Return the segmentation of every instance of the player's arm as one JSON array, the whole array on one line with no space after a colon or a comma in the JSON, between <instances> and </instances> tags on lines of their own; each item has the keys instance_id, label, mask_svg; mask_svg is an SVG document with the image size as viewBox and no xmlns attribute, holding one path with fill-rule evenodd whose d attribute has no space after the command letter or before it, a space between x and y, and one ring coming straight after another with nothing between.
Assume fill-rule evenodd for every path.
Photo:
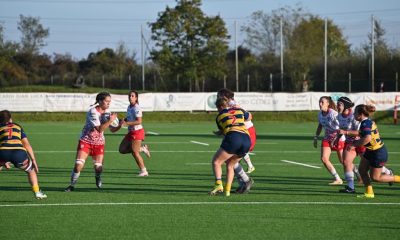
<instances>
[{"instance_id":1,"label":"player's arm","mask_svg":"<svg viewBox=\"0 0 400 240\"><path fill-rule=\"evenodd\" d=\"M223 135L223 131L219 129L220 130L213 131L213 135L214 134L218 136Z\"/></svg>"},{"instance_id":2,"label":"player's arm","mask_svg":"<svg viewBox=\"0 0 400 240\"><path fill-rule=\"evenodd\" d=\"M10 162L6 162L0 161L0 172L3 168L3 165L6 169L10 169L11 167L10 166Z\"/></svg>"},{"instance_id":3,"label":"player's arm","mask_svg":"<svg viewBox=\"0 0 400 240\"><path fill-rule=\"evenodd\" d=\"M110 124L109 128L112 133L116 132L121 129L122 125L125 123L124 120L125 119L122 119L118 121L118 126L115 127L111 125Z\"/></svg>"},{"instance_id":4,"label":"player's arm","mask_svg":"<svg viewBox=\"0 0 400 240\"><path fill-rule=\"evenodd\" d=\"M214 131L213 130L213 134L217 135L218 136L224 135L223 134L223 130L221 126L220 127L218 120L218 116L216 119L216 124L218 128L218 130Z\"/></svg>"},{"instance_id":5,"label":"player's arm","mask_svg":"<svg viewBox=\"0 0 400 240\"><path fill-rule=\"evenodd\" d=\"M125 124L128 126L133 126L142 124L142 117L137 117L135 121L125 121Z\"/></svg>"},{"instance_id":6,"label":"player's arm","mask_svg":"<svg viewBox=\"0 0 400 240\"><path fill-rule=\"evenodd\" d=\"M317 127L315 135L313 139L313 144L315 148L317 148L317 144L318 138L322 130L322 125L319 123Z\"/></svg>"},{"instance_id":7,"label":"player's arm","mask_svg":"<svg viewBox=\"0 0 400 240\"><path fill-rule=\"evenodd\" d=\"M100 132L104 132L107 128L109 128L111 123L117 118L117 113L113 113L111 114L110 115L110 119L102 124L98 126L94 127Z\"/></svg>"},{"instance_id":8,"label":"player's arm","mask_svg":"<svg viewBox=\"0 0 400 240\"><path fill-rule=\"evenodd\" d=\"M26 150L29 155L30 158L32 162L34 169L38 174L39 170L34 153L32 148L29 142L27 137L21 139L23 146Z\"/></svg>"},{"instance_id":9,"label":"player's arm","mask_svg":"<svg viewBox=\"0 0 400 240\"><path fill-rule=\"evenodd\" d=\"M369 143L372 139L372 135L368 134L369 135L366 135L362 137L358 140L354 141L352 145L355 147L367 145L365 144Z\"/></svg>"},{"instance_id":10,"label":"player's arm","mask_svg":"<svg viewBox=\"0 0 400 240\"><path fill-rule=\"evenodd\" d=\"M338 132L338 134L349 136L358 136L359 134L360 133L356 130L347 130L339 129Z\"/></svg>"}]
</instances>

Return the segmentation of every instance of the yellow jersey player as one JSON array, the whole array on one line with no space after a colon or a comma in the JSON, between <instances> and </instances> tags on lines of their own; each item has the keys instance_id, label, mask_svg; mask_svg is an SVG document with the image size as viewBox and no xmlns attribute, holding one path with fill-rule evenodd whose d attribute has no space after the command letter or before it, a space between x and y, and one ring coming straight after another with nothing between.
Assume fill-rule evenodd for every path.
<instances>
[{"instance_id":1,"label":"yellow jersey player","mask_svg":"<svg viewBox=\"0 0 400 240\"><path fill-rule=\"evenodd\" d=\"M15 167L25 171L27 173L28 179L34 193L35 198L40 199L46 199L47 195L42 192L39 187L38 181L37 174L39 170L34 154L33 150L23 129L19 124L13 123L11 116L11 114L8 110L0 111L0 166L4 166L8 169L11 162Z\"/></svg>"},{"instance_id":2,"label":"yellow jersey player","mask_svg":"<svg viewBox=\"0 0 400 240\"><path fill-rule=\"evenodd\" d=\"M348 148L363 146L365 146L366 150L363 156L359 167L359 171L366 189L364 194L357 197L370 198L374 198L374 194L371 182L371 180L388 183L391 182L400 182L400 176L383 174L381 168L388 162L388 154L383 141L380 136L377 126L369 117L376 110L374 106L361 104L361 105L356 106L354 113L355 119L360 122L360 127L359 131L360 139L353 142Z\"/></svg>"},{"instance_id":3,"label":"yellow jersey player","mask_svg":"<svg viewBox=\"0 0 400 240\"><path fill-rule=\"evenodd\" d=\"M226 177L225 196L230 196L231 185L232 185L234 174L234 165L239 162L242 157L249 151L251 143L248 130L246 128L244 122L248 117L248 113L242 109L236 108L229 108L228 105L227 99L223 98L218 98L216 102L216 106L219 112L216 121L219 130L224 137L220 147L215 154L212 161L213 170L215 178L215 184L214 188L210 193L210 195L215 195L224 191L222 183L222 164L226 163Z\"/></svg>"}]
</instances>

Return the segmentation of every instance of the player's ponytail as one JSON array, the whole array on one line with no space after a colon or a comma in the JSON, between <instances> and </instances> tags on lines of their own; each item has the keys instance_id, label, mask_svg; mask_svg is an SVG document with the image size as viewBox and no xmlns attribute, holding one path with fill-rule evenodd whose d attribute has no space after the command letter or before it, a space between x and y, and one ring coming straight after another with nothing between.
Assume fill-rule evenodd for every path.
<instances>
[{"instance_id":1,"label":"player's ponytail","mask_svg":"<svg viewBox=\"0 0 400 240\"><path fill-rule=\"evenodd\" d=\"M96 102L92 105L90 106L94 106L99 104L100 102L105 100L107 96L108 97L111 97L110 93L106 92L101 92L97 94L96 98Z\"/></svg>"},{"instance_id":2,"label":"player's ponytail","mask_svg":"<svg viewBox=\"0 0 400 240\"><path fill-rule=\"evenodd\" d=\"M359 104L361 105L357 105L355 109L355 113L359 115L363 114L364 116L368 117L372 115L376 110L376 107L371 105Z\"/></svg>"}]
</instances>

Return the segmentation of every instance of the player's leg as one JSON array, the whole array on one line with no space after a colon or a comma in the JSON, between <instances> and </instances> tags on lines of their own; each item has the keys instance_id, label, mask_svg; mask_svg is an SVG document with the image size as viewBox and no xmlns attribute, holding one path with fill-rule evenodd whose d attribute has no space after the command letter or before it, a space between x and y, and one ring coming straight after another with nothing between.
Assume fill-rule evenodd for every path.
<instances>
[{"instance_id":1,"label":"player's leg","mask_svg":"<svg viewBox=\"0 0 400 240\"><path fill-rule=\"evenodd\" d=\"M369 172L370 168L370 164L368 160L363 156L361 156L361 160L359 166L359 172L362 179L365 187L365 191L363 195L360 195L356 197L370 198L374 198L374 194Z\"/></svg>"},{"instance_id":2,"label":"player's leg","mask_svg":"<svg viewBox=\"0 0 400 240\"><path fill-rule=\"evenodd\" d=\"M335 167L332 164L329 159L331 154L331 149L328 143L328 146L322 146L321 149L321 160L325 167L331 174L334 178L334 181L328 184L333 185L339 185L343 183L343 182L340 177L336 171Z\"/></svg>"},{"instance_id":3,"label":"player's leg","mask_svg":"<svg viewBox=\"0 0 400 240\"><path fill-rule=\"evenodd\" d=\"M78 148L74 165L74 167L71 173L70 184L65 190L67 192L73 191L78 180L80 175L80 173L84 167L85 163L86 160L91 150L89 145L82 142L78 143Z\"/></svg>"},{"instance_id":4,"label":"player's leg","mask_svg":"<svg viewBox=\"0 0 400 240\"><path fill-rule=\"evenodd\" d=\"M141 177L147 176L149 175L144 163L144 161L141 155L140 154L140 149L142 145L142 140L133 140L131 143L132 152L132 156L133 156L136 162L136 163L140 170L140 173L137 175Z\"/></svg>"},{"instance_id":5,"label":"player's leg","mask_svg":"<svg viewBox=\"0 0 400 240\"><path fill-rule=\"evenodd\" d=\"M226 177L225 196L230 196L230 193L233 180L234 176L234 167L240 160L242 158L236 155L233 155L232 157L227 160L226 167L226 172L227 176Z\"/></svg>"},{"instance_id":6,"label":"player's leg","mask_svg":"<svg viewBox=\"0 0 400 240\"><path fill-rule=\"evenodd\" d=\"M246 193L250 190L250 189L252 185L254 182L246 173L240 163L240 161L234 165L234 169L235 175L238 179L239 183L239 187L234 191L237 193L241 193L239 194Z\"/></svg>"},{"instance_id":7,"label":"player's leg","mask_svg":"<svg viewBox=\"0 0 400 240\"><path fill-rule=\"evenodd\" d=\"M251 145L249 151L250 152L252 152L255 146L256 142L256 132L254 126L248 129L250 135L250 139ZM255 169L254 165L252 163L249 153L247 153L243 158L243 159L246 163L248 166L247 172L248 174L253 172Z\"/></svg>"},{"instance_id":8,"label":"player's leg","mask_svg":"<svg viewBox=\"0 0 400 240\"><path fill-rule=\"evenodd\" d=\"M243 157L243 159L246 163L248 167L247 172L245 173L249 173L249 174L253 172L254 170L255 172L255 168L253 164L252 163L249 153L245 153L247 154Z\"/></svg>"},{"instance_id":9,"label":"player's leg","mask_svg":"<svg viewBox=\"0 0 400 240\"><path fill-rule=\"evenodd\" d=\"M356 157L356 151L353 149L349 151L348 152L347 147L343 152L344 172L345 177L347 184L347 186L343 189L339 190L340 192L345 193L355 193L354 178L354 171L353 173L354 166L353 162L355 157Z\"/></svg>"},{"instance_id":10,"label":"player's leg","mask_svg":"<svg viewBox=\"0 0 400 240\"><path fill-rule=\"evenodd\" d=\"M208 194L213 195L224 192L223 191L222 178L222 164L228 159L234 155L230 154L220 147L214 155L212 161L212 166L215 179L215 184L214 189Z\"/></svg>"},{"instance_id":11,"label":"player's leg","mask_svg":"<svg viewBox=\"0 0 400 240\"><path fill-rule=\"evenodd\" d=\"M373 181L385 183L394 182L400 182L400 176L395 175L391 176L393 175L382 174L382 170L379 168L371 167L370 174L370 176Z\"/></svg>"},{"instance_id":12,"label":"player's leg","mask_svg":"<svg viewBox=\"0 0 400 240\"><path fill-rule=\"evenodd\" d=\"M387 166L382 166L381 170L382 174L387 174L385 175L393 176L395 175L392 169L385 167ZM389 186L392 186L394 182L388 182Z\"/></svg>"},{"instance_id":13,"label":"player's leg","mask_svg":"<svg viewBox=\"0 0 400 240\"><path fill-rule=\"evenodd\" d=\"M132 140L129 134L131 133L128 133L122 140L119 146L119 152L122 154L132 153L131 140L132 142Z\"/></svg>"},{"instance_id":14,"label":"player's leg","mask_svg":"<svg viewBox=\"0 0 400 240\"><path fill-rule=\"evenodd\" d=\"M95 173L95 180L97 188L101 188L102 186L102 182L101 175L103 170L104 154L101 154L97 152L94 156L92 156L93 161L93 165ZM101 151L104 152L104 151L105 150Z\"/></svg>"},{"instance_id":15,"label":"player's leg","mask_svg":"<svg viewBox=\"0 0 400 240\"><path fill-rule=\"evenodd\" d=\"M248 179L248 176L244 170L240 162L239 160L239 162L235 164L234 169L235 177L237 178L239 186L238 187L235 191L237 194L242 189L244 182L244 180L243 179L247 177Z\"/></svg>"},{"instance_id":16,"label":"player's leg","mask_svg":"<svg viewBox=\"0 0 400 240\"><path fill-rule=\"evenodd\" d=\"M28 180L31 186L33 192L35 196L35 198L40 199L46 199L47 195L43 193L40 189L39 185L36 171L35 171L33 163L26 151L20 150L15 150L10 152L12 155L12 160L11 162L18 168L25 171L27 174Z\"/></svg>"},{"instance_id":17,"label":"player's leg","mask_svg":"<svg viewBox=\"0 0 400 240\"><path fill-rule=\"evenodd\" d=\"M140 147L140 151L144 153L148 159L149 157L150 159L151 155L150 150L148 145L146 144L145 144Z\"/></svg>"}]
</instances>

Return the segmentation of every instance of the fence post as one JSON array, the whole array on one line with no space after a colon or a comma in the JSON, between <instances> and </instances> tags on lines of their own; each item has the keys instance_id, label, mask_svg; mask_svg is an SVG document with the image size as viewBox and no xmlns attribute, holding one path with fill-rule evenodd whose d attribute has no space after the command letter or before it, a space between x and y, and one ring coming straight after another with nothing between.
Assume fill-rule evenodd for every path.
<instances>
[{"instance_id":1,"label":"fence post","mask_svg":"<svg viewBox=\"0 0 400 240\"><path fill-rule=\"evenodd\" d=\"M247 92L251 91L250 90L250 77L248 73L247 78Z\"/></svg>"},{"instance_id":2,"label":"fence post","mask_svg":"<svg viewBox=\"0 0 400 240\"><path fill-rule=\"evenodd\" d=\"M273 92L273 75L274 74L270 73L270 85L269 83L270 92Z\"/></svg>"},{"instance_id":3,"label":"fence post","mask_svg":"<svg viewBox=\"0 0 400 240\"><path fill-rule=\"evenodd\" d=\"M177 90L179 93L179 87L180 89L179 82L179 74L177 74Z\"/></svg>"},{"instance_id":4,"label":"fence post","mask_svg":"<svg viewBox=\"0 0 400 240\"><path fill-rule=\"evenodd\" d=\"M226 88L226 75L224 75L223 80L224 84L224 88Z\"/></svg>"},{"instance_id":5,"label":"fence post","mask_svg":"<svg viewBox=\"0 0 400 240\"><path fill-rule=\"evenodd\" d=\"M129 74L128 80L129 78L128 85L129 90L133 89L131 87L131 74Z\"/></svg>"},{"instance_id":6,"label":"fence post","mask_svg":"<svg viewBox=\"0 0 400 240\"><path fill-rule=\"evenodd\" d=\"M352 90L351 89L351 73L349 73L349 92L350 94Z\"/></svg>"}]
</instances>

